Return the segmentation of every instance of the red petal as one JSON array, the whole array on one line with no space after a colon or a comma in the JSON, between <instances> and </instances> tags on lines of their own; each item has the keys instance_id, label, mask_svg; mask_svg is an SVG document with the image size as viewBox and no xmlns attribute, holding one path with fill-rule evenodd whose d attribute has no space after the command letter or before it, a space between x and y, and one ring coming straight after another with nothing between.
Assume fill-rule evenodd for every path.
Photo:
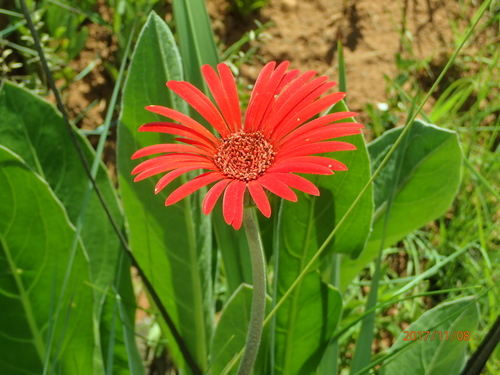
<instances>
[{"instance_id":1,"label":"red petal","mask_svg":"<svg viewBox=\"0 0 500 375\"><path fill-rule=\"evenodd\" d=\"M155 194L157 194L162 190L171 182L176 178L187 172L198 169L196 166L190 166L192 167L188 167L180 168L176 170L170 172L163 176L158 182L155 187Z\"/></svg>"},{"instance_id":2,"label":"red petal","mask_svg":"<svg viewBox=\"0 0 500 375\"><path fill-rule=\"evenodd\" d=\"M244 203L244 196L247 184L239 180L238 185L238 190L236 194L235 201L235 212L232 224L235 229L239 230L242 224L243 219Z\"/></svg>"},{"instance_id":3,"label":"red petal","mask_svg":"<svg viewBox=\"0 0 500 375\"><path fill-rule=\"evenodd\" d=\"M194 140L186 138L177 137L173 139L177 140L176 141L185 143L190 145L197 146L195 147L205 150L212 157L215 153L215 149L213 145L207 146L207 144Z\"/></svg>"},{"instance_id":4,"label":"red petal","mask_svg":"<svg viewBox=\"0 0 500 375\"><path fill-rule=\"evenodd\" d=\"M280 93L278 99L275 104L275 108L283 108L284 104L296 93L299 88L306 84L306 82L313 77L316 73L315 71L306 71L301 75L293 81L291 82L289 86L284 89L282 93ZM266 122L271 129L272 129L276 123L277 112Z\"/></svg>"},{"instance_id":5,"label":"red petal","mask_svg":"<svg viewBox=\"0 0 500 375\"><path fill-rule=\"evenodd\" d=\"M132 170L131 174L134 175L155 167L163 166L167 166L172 163L185 162L200 162L205 163L211 161L204 156L191 154L167 154L169 155L158 156L148 160L144 161L138 165Z\"/></svg>"},{"instance_id":6,"label":"red petal","mask_svg":"<svg viewBox=\"0 0 500 375\"><path fill-rule=\"evenodd\" d=\"M217 182L207 193L203 201L202 208L204 214L208 215L213 209L217 201L229 182L232 181L229 179L224 179L224 180Z\"/></svg>"},{"instance_id":7,"label":"red petal","mask_svg":"<svg viewBox=\"0 0 500 375\"><path fill-rule=\"evenodd\" d=\"M322 175L330 175L334 173L328 168L324 166L312 163L302 162L289 162L285 161L274 165L267 170L266 173L290 172L297 173L319 174Z\"/></svg>"},{"instance_id":8,"label":"red petal","mask_svg":"<svg viewBox=\"0 0 500 375\"><path fill-rule=\"evenodd\" d=\"M285 74L282 79L275 91L273 95L274 97L278 97L278 99L273 100L273 105L269 105L266 110L261 120L260 119L259 129L263 129L265 133L266 125L270 117L273 113L276 107L276 103L279 99L279 95L280 95L284 88L291 82L295 79L300 72L297 68Z\"/></svg>"},{"instance_id":9,"label":"red petal","mask_svg":"<svg viewBox=\"0 0 500 375\"><path fill-rule=\"evenodd\" d=\"M302 156L315 154L328 152L341 151L356 150L355 146L349 143L340 141L329 141L325 142L320 142L291 148L283 147L277 155L277 159L282 159L295 156Z\"/></svg>"},{"instance_id":10,"label":"red petal","mask_svg":"<svg viewBox=\"0 0 500 375\"><path fill-rule=\"evenodd\" d=\"M192 139L197 140L213 150L215 150L214 144L201 134L194 130L186 126L175 123L159 122L149 123L143 125L138 128L138 131L145 132L157 132L177 135L185 137Z\"/></svg>"},{"instance_id":11,"label":"red petal","mask_svg":"<svg viewBox=\"0 0 500 375\"><path fill-rule=\"evenodd\" d=\"M301 145L313 143L346 136L358 134L362 133L361 129L353 127L349 127L337 126L341 124L336 124L332 125L329 125L313 130L302 135L297 137L291 141L283 145L283 148L288 147L292 148Z\"/></svg>"},{"instance_id":12,"label":"red petal","mask_svg":"<svg viewBox=\"0 0 500 375\"><path fill-rule=\"evenodd\" d=\"M149 106L145 107L148 111L162 115L173 120L181 123L202 135L208 139L216 145L220 144L219 143L218 139L206 128L202 125L193 119L186 115L180 112L167 107L160 106L154 105Z\"/></svg>"},{"instance_id":13,"label":"red petal","mask_svg":"<svg viewBox=\"0 0 500 375\"><path fill-rule=\"evenodd\" d=\"M267 195L262 187L259 183L255 181L250 181L247 185L251 196L258 208L262 213L265 217L270 217L271 213L271 209L269 201Z\"/></svg>"},{"instance_id":14,"label":"red petal","mask_svg":"<svg viewBox=\"0 0 500 375\"><path fill-rule=\"evenodd\" d=\"M291 187L299 190L309 194L319 196L320 194L319 190L313 183L306 179L300 176L289 173L273 173L273 176L275 176L281 181L285 184Z\"/></svg>"},{"instance_id":15,"label":"red petal","mask_svg":"<svg viewBox=\"0 0 500 375\"><path fill-rule=\"evenodd\" d=\"M172 170L179 168L188 167L196 167L196 169L207 169L218 170L213 163L188 162L176 162L168 163L168 165L163 165L156 167L151 168L139 174L134 178L134 182L137 182L154 175Z\"/></svg>"},{"instance_id":16,"label":"red petal","mask_svg":"<svg viewBox=\"0 0 500 375\"><path fill-rule=\"evenodd\" d=\"M276 96L277 95L281 94L281 91L291 82L299 75L300 71L299 69L294 69L285 74L278 87L275 92Z\"/></svg>"},{"instance_id":17,"label":"red petal","mask_svg":"<svg viewBox=\"0 0 500 375\"><path fill-rule=\"evenodd\" d=\"M305 133L316 129L334 122L355 116L358 114L354 112L338 112L336 113L322 116L303 125L294 130L287 135L276 143L276 146L283 144L290 140L293 140L293 138ZM364 126L360 124L353 122L348 122L344 123L337 123L334 125L341 126L361 128L364 128Z\"/></svg>"},{"instance_id":18,"label":"red petal","mask_svg":"<svg viewBox=\"0 0 500 375\"><path fill-rule=\"evenodd\" d=\"M282 91L284 92L280 94L279 102L278 104L282 105L287 101L296 93L298 89L304 85L313 77L318 73L316 71L310 70L311 71L306 71L290 83L291 84Z\"/></svg>"},{"instance_id":19,"label":"red petal","mask_svg":"<svg viewBox=\"0 0 500 375\"><path fill-rule=\"evenodd\" d=\"M285 160L286 163L303 162L321 165L330 169L334 171L344 171L348 170L347 166L339 161L328 157L314 156L300 156L296 157L292 157ZM280 163L278 160L278 166Z\"/></svg>"},{"instance_id":20,"label":"red petal","mask_svg":"<svg viewBox=\"0 0 500 375\"><path fill-rule=\"evenodd\" d=\"M297 112L297 106L307 98L310 98L311 93L315 92L316 89L325 85L325 84L331 86L335 83L325 83L329 78L324 76L316 78L300 87L295 87L293 92L286 102L280 103L278 100L275 106L277 109L268 122L269 127L275 128L287 118ZM290 91L295 82L291 84L279 98L279 99L286 94ZM306 104L316 99L320 94L319 95L309 100Z\"/></svg>"},{"instance_id":21,"label":"red petal","mask_svg":"<svg viewBox=\"0 0 500 375\"><path fill-rule=\"evenodd\" d=\"M219 132L223 137L230 133L224 119L212 102L197 88L189 82L181 81L168 81L167 86L187 102Z\"/></svg>"},{"instance_id":22,"label":"red petal","mask_svg":"<svg viewBox=\"0 0 500 375\"><path fill-rule=\"evenodd\" d=\"M166 200L165 205L171 205L177 202L182 199L188 195L205 186L211 183L219 180L225 178L223 174L216 172L197 178L196 178L182 185L171 193L171 194Z\"/></svg>"},{"instance_id":23,"label":"red petal","mask_svg":"<svg viewBox=\"0 0 500 375\"><path fill-rule=\"evenodd\" d=\"M239 98L236 85L233 76L229 67L225 64L222 63L217 66L221 81L227 95L229 103L230 109L235 126L232 132L238 132L242 130L241 117L241 113L240 109Z\"/></svg>"},{"instance_id":24,"label":"red petal","mask_svg":"<svg viewBox=\"0 0 500 375\"><path fill-rule=\"evenodd\" d=\"M204 65L201 69L206 82L229 128L232 131L238 127L237 122L237 117L239 117L239 112L234 113L230 102L227 94L219 78L213 68L209 65ZM236 119L233 117L236 116Z\"/></svg>"},{"instance_id":25,"label":"red petal","mask_svg":"<svg viewBox=\"0 0 500 375\"><path fill-rule=\"evenodd\" d=\"M237 221L242 219L237 219L238 213L242 218L243 208L243 197L246 185L243 181L233 180L227 187L224 194L223 203L223 215L226 222L229 225L233 224L235 220Z\"/></svg>"},{"instance_id":26,"label":"red petal","mask_svg":"<svg viewBox=\"0 0 500 375\"><path fill-rule=\"evenodd\" d=\"M185 153L191 153L203 155L208 156L213 156L213 153L210 153L203 149L197 147L179 144L158 144L145 147L139 150L132 155L131 159L135 159L159 153L167 153L171 152L178 153L176 152Z\"/></svg>"},{"instance_id":27,"label":"red petal","mask_svg":"<svg viewBox=\"0 0 500 375\"><path fill-rule=\"evenodd\" d=\"M284 77L286 70L289 66L289 62L285 61L278 66L264 86L260 89L262 90L256 94L255 113L255 117L253 120L253 122L248 124L253 131L257 131L261 129L262 125L262 120L265 114L269 108L272 108L276 100L275 93L280 83Z\"/></svg>"},{"instance_id":28,"label":"red petal","mask_svg":"<svg viewBox=\"0 0 500 375\"><path fill-rule=\"evenodd\" d=\"M265 174L256 181L268 190L282 198L295 202L297 201L297 196L287 185L282 182L272 174Z\"/></svg>"},{"instance_id":29,"label":"red petal","mask_svg":"<svg viewBox=\"0 0 500 375\"><path fill-rule=\"evenodd\" d=\"M273 72L277 62L271 61L263 67L255 83L247 109L244 125L244 129L249 132L254 131L253 126L255 123L255 119L257 114L256 111L260 103L260 99L259 97L262 93Z\"/></svg>"},{"instance_id":30,"label":"red petal","mask_svg":"<svg viewBox=\"0 0 500 375\"><path fill-rule=\"evenodd\" d=\"M273 139L280 139L299 126L317 114L331 106L345 97L345 93L337 93L331 94L319 99L315 100L329 88L328 85L332 87L334 83L326 83L314 91L298 105L294 109L292 113L286 117L279 126L277 126L273 134Z\"/></svg>"}]
</instances>

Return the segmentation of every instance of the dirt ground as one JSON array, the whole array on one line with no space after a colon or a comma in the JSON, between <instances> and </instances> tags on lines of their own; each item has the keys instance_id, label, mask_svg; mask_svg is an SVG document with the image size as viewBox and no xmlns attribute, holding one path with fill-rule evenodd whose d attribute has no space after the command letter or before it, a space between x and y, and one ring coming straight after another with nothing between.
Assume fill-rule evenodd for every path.
<instances>
[{"instance_id":1,"label":"dirt ground","mask_svg":"<svg viewBox=\"0 0 500 375\"><path fill-rule=\"evenodd\" d=\"M392 77L396 74L395 55L398 51L408 56L408 49L401 44L402 35L412 42L414 57L445 61L454 47L455 36L452 25L457 24L459 29L469 21L460 8L459 2L448 0L410 0L392 1L370 0L272 0L257 14L244 19L231 9L231 2L227 0L208 0L207 5L218 43L228 45L234 43L246 32L256 28L254 20L264 23L271 22L275 25L268 28L254 64L241 67L241 74L249 83L253 82L265 61L277 61L290 60L292 69L315 70L320 74L329 76L333 80L338 80L337 41L340 37L344 45L344 54L346 63L348 102L351 110L360 112L360 119L363 123L368 120L364 111L366 103L384 103L387 98L385 76ZM66 100L72 117L82 115L90 105L94 104L78 125L85 129L93 129L103 123L112 89L112 80L107 77L103 64L98 64L84 79L74 83L66 92ZM116 49L116 40L106 28L90 24L90 35L85 48L72 65L77 73L95 59L109 62L113 60ZM112 11L101 1L98 10L104 19L112 20Z\"/></svg>"},{"instance_id":2,"label":"dirt ground","mask_svg":"<svg viewBox=\"0 0 500 375\"><path fill-rule=\"evenodd\" d=\"M268 6L264 7L256 18L262 23L270 21L275 24L266 31L269 35L259 54L264 60L291 61L291 66L302 70L315 69L319 74L329 76L334 80L338 80L337 39L341 38L344 45L344 54L346 66L349 109L362 112L366 103L386 102L386 80L384 76L392 77L396 74L395 55L398 51L404 56L409 54L408 49L401 45L402 35L413 42L413 55L418 58L428 58L445 62L454 48L455 35L451 25L458 25L459 30L468 23L467 16L463 15L458 2L442 0L403 0L399 1L357 0L334 1L330 0L270 0ZM215 33L222 40L230 43L236 41L242 33L252 27L253 20L244 20L232 13L226 0L213 0L208 2L208 8L213 21ZM255 64L241 71L251 81L255 79L263 64Z\"/></svg>"}]
</instances>

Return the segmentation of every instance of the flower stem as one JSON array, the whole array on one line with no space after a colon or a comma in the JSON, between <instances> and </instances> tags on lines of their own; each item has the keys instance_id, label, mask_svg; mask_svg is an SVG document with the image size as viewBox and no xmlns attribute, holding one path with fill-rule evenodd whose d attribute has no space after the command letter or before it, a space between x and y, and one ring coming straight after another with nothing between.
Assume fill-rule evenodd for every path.
<instances>
[{"instance_id":1,"label":"flower stem","mask_svg":"<svg viewBox=\"0 0 500 375\"><path fill-rule=\"evenodd\" d=\"M265 314L266 302L266 281L265 260L259 232L253 213L253 208L245 208L243 220L243 224L248 242L252 266L253 287L252 304L250 322L246 342L245 350L238 371L237 375L247 375L251 374L260 344Z\"/></svg>"}]
</instances>

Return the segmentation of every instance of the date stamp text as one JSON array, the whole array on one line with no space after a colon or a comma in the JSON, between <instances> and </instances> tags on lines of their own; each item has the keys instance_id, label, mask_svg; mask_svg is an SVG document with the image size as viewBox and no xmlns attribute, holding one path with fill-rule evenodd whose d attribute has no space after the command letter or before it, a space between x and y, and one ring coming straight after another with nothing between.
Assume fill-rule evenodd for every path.
<instances>
[{"instance_id":1,"label":"date stamp text","mask_svg":"<svg viewBox=\"0 0 500 375\"><path fill-rule=\"evenodd\" d=\"M403 341L432 341L436 340L443 341L470 341L470 331L435 331L403 331L404 335Z\"/></svg>"}]
</instances>

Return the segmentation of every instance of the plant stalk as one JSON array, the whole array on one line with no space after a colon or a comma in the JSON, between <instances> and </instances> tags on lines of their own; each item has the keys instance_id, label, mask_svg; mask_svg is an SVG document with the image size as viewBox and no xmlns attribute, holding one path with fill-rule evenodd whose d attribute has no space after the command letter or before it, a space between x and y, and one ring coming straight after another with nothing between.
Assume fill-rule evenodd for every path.
<instances>
[{"instance_id":1,"label":"plant stalk","mask_svg":"<svg viewBox=\"0 0 500 375\"><path fill-rule=\"evenodd\" d=\"M247 335L245 350L238 371L237 375L250 375L252 371L258 352L261 340L265 315L266 301L266 280L265 261L262 244L257 224L253 212L253 208L249 207L244 209L243 224L245 230L250 252L252 267L253 289L250 323Z\"/></svg>"}]
</instances>

